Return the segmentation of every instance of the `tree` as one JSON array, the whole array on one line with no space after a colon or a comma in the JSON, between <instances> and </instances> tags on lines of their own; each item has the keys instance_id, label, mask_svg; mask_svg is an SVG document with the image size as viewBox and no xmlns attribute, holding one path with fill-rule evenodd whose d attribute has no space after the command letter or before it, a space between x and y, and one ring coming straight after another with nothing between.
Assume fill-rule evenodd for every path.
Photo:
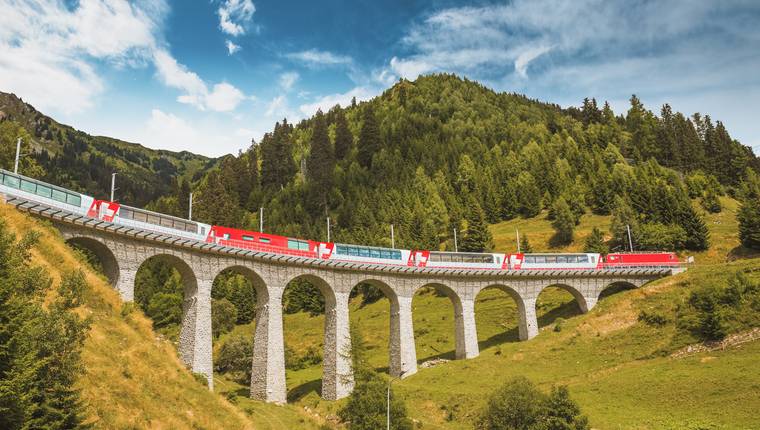
<instances>
[{"instance_id":1,"label":"tree","mask_svg":"<svg viewBox=\"0 0 760 430\"><path fill-rule=\"evenodd\" d=\"M722 206L719 199L717 194L713 188L708 188L705 192L700 201L701 206L707 211L711 213L720 213L722 209Z\"/></svg>"},{"instance_id":2,"label":"tree","mask_svg":"<svg viewBox=\"0 0 760 430\"><path fill-rule=\"evenodd\" d=\"M585 241L584 252L593 253L607 254L609 252L609 248L606 244L604 240L604 234L598 227L594 227L592 231Z\"/></svg>"},{"instance_id":3,"label":"tree","mask_svg":"<svg viewBox=\"0 0 760 430\"><path fill-rule=\"evenodd\" d=\"M563 197L559 197L555 202L552 208L555 216L555 218L552 225L555 230L555 234L552 240L556 245L569 245L573 240L573 234L575 226L575 217L569 206Z\"/></svg>"},{"instance_id":4,"label":"tree","mask_svg":"<svg viewBox=\"0 0 760 430\"><path fill-rule=\"evenodd\" d=\"M265 134L261 141L260 147L261 165L261 170L260 179L262 187L277 190L281 189L292 179L296 172L297 168L293 157L292 150L291 134L293 127L284 119L282 124L276 122L274 132Z\"/></svg>"},{"instance_id":5,"label":"tree","mask_svg":"<svg viewBox=\"0 0 760 430\"><path fill-rule=\"evenodd\" d=\"M492 237L485 220L485 215L482 209L473 196L470 196L467 208L467 213L465 216L468 222L467 229L459 247L462 251L469 252L483 252L492 248Z\"/></svg>"},{"instance_id":6,"label":"tree","mask_svg":"<svg viewBox=\"0 0 760 430\"><path fill-rule=\"evenodd\" d=\"M251 376L253 353L253 338L249 335L231 335L222 345L219 350L218 356L214 358L215 367L218 372L231 374L232 378L242 384L249 384Z\"/></svg>"},{"instance_id":7,"label":"tree","mask_svg":"<svg viewBox=\"0 0 760 430\"><path fill-rule=\"evenodd\" d=\"M581 414L581 410L577 403L570 398L569 391L566 386L560 386L558 387L553 387L547 399L545 408L546 412L545 425L541 427L547 430L587 430L590 428L587 417Z\"/></svg>"},{"instance_id":8,"label":"tree","mask_svg":"<svg viewBox=\"0 0 760 430\"><path fill-rule=\"evenodd\" d=\"M234 327L237 320L237 310L234 304L226 299L225 298L218 300L212 299L212 333L214 338L217 338L221 335L231 331Z\"/></svg>"},{"instance_id":9,"label":"tree","mask_svg":"<svg viewBox=\"0 0 760 430\"><path fill-rule=\"evenodd\" d=\"M335 141L334 145L335 147L335 158L338 160L343 160L350 154L353 144L353 136L350 130L346 119L344 109L337 109L336 114Z\"/></svg>"},{"instance_id":10,"label":"tree","mask_svg":"<svg viewBox=\"0 0 760 430\"><path fill-rule=\"evenodd\" d=\"M314 122L311 140L310 151L306 161L306 177L309 187L309 193L325 213L327 213L328 207L328 198L333 186L333 172L335 168L335 156L328 136L327 127L323 113L319 109L314 118Z\"/></svg>"},{"instance_id":11,"label":"tree","mask_svg":"<svg viewBox=\"0 0 760 430\"><path fill-rule=\"evenodd\" d=\"M151 297L146 310L146 314L153 322L153 327L157 329L180 324L182 316L182 296L178 294L161 292L158 292Z\"/></svg>"},{"instance_id":12,"label":"tree","mask_svg":"<svg viewBox=\"0 0 760 430\"><path fill-rule=\"evenodd\" d=\"M361 166L367 168L371 167L374 154L380 150L382 146L380 132L375 115L374 109L370 103L364 109L363 121L360 132L358 146L357 160Z\"/></svg>"},{"instance_id":13,"label":"tree","mask_svg":"<svg viewBox=\"0 0 760 430\"><path fill-rule=\"evenodd\" d=\"M754 172L748 169L746 179L742 185L741 196L740 200L741 206L738 212L737 217L739 224L739 236L743 246L754 249L760 249L760 177Z\"/></svg>"},{"instance_id":14,"label":"tree","mask_svg":"<svg viewBox=\"0 0 760 430\"><path fill-rule=\"evenodd\" d=\"M533 253L534 251L530 243L527 235L522 235L520 239L520 251L523 253Z\"/></svg>"},{"instance_id":15,"label":"tree","mask_svg":"<svg viewBox=\"0 0 760 430\"><path fill-rule=\"evenodd\" d=\"M521 172L518 177L515 186L517 198L520 208L520 213L523 217L528 218L535 217L541 210L541 203L542 195L534 177L528 172Z\"/></svg>"},{"instance_id":16,"label":"tree","mask_svg":"<svg viewBox=\"0 0 760 430\"><path fill-rule=\"evenodd\" d=\"M636 234L638 230L638 221L635 213L627 201L623 197L617 196L614 205L611 229L612 238L611 243L612 250L622 251L629 250L629 239L628 230L630 227L631 235L631 241L635 246L636 242Z\"/></svg>"}]
</instances>

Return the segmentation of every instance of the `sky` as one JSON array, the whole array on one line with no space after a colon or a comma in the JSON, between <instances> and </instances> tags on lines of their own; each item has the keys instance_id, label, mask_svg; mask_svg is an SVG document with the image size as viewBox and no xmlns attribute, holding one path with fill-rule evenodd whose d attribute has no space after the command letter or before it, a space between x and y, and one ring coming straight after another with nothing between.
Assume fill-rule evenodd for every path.
<instances>
[{"instance_id":1,"label":"sky","mask_svg":"<svg viewBox=\"0 0 760 430\"><path fill-rule=\"evenodd\" d=\"M516 0L507 2L430 0L277 1L273 0L135 0L0 0L0 91L13 92L53 118L94 135L105 135L158 148L217 156L245 149L285 117L292 123L335 105L370 99L401 78L411 79L434 72L452 72L500 91L515 92L564 106L579 105L585 96L609 101L617 114L625 111L632 93L657 113L664 102L687 115L699 111L725 123L732 136L760 153L760 1Z\"/></svg>"}]
</instances>

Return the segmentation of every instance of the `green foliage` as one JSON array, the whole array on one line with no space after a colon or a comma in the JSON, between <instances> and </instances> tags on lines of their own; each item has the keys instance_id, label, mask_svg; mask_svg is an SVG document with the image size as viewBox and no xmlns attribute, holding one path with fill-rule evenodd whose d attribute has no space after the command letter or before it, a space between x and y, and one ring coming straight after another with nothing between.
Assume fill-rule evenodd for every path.
<instances>
[{"instance_id":1,"label":"green foliage","mask_svg":"<svg viewBox=\"0 0 760 430\"><path fill-rule=\"evenodd\" d=\"M74 383L82 372L80 355L89 325L88 320L82 320L75 311L83 302L83 295L88 288L83 273L78 271L65 274L58 288L58 294L49 306L42 306L53 282L42 268L30 265L30 254L38 235L32 231L19 241L6 228L5 221L0 218L0 428L9 429L59 428L64 429L87 428L83 423L83 407Z\"/></svg>"},{"instance_id":2,"label":"green foliage","mask_svg":"<svg viewBox=\"0 0 760 430\"><path fill-rule=\"evenodd\" d=\"M225 373L230 375L232 379L237 381L242 384L249 384L252 370L253 346L253 335L235 335L228 338L219 349L217 356L214 356L215 370L221 373Z\"/></svg>"},{"instance_id":3,"label":"green foliage","mask_svg":"<svg viewBox=\"0 0 760 430\"><path fill-rule=\"evenodd\" d=\"M482 209L474 198L470 198L467 208L466 218L468 222L468 226L460 245L460 250L467 252L484 252L492 249L493 245L493 239L491 234L485 221L485 216Z\"/></svg>"},{"instance_id":4,"label":"green foliage","mask_svg":"<svg viewBox=\"0 0 760 430\"><path fill-rule=\"evenodd\" d=\"M293 151L292 136L293 126L287 123L286 119L281 123L276 123L273 133L266 133L262 139L260 146L261 170L261 184L265 189L276 190L280 190L288 184L295 174L297 169L293 156Z\"/></svg>"},{"instance_id":5,"label":"green foliage","mask_svg":"<svg viewBox=\"0 0 760 430\"><path fill-rule=\"evenodd\" d=\"M638 250L671 251L678 250L684 248L687 241L687 234L681 226L677 225L665 225L657 223L649 223L640 225L637 237Z\"/></svg>"},{"instance_id":6,"label":"green foliage","mask_svg":"<svg viewBox=\"0 0 760 430\"><path fill-rule=\"evenodd\" d=\"M530 243L527 235L523 234L520 238L520 249L522 253L533 253L534 251Z\"/></svg>"},{"instance_id":7,"label":"green foliage","mask_svg":"<svg viewBox=\"0 0 760 430\"><path fill-rule=\"evenodd\" d=\"M306 159L306 178L308 183L310 196L313 200L317 207L323 209L327 214L328 206L328 198L331 192L333 185L335 162L335 157L333 149L329 139L325 118L320 109L314 117L309 155Z\"/></svg>"},{"instance_id":8,"label":"green foliage","mask_svg":"<svg viewBox=\"0 0 760 430\"><path fill-rule=\"evenodd\" d=\"M367 363L367 344L353 324L351 328L352 347L351 351L341 352L350 354L353 365L355 386L346 404L339 410L338 415L343 422L352 430L372 430L386 427L388 403L387 398L388 383ZM390 423L392 429L403 430L409 430L413 428L411 420L407 416L407 411L404 403L391 388L390 393Z\"/></svg>"},{"instance_id":9,"label":"green foliage","mask_svg":"<svg viewBox=\"0 0 760 430\"><path fill-rule=\"evenodd\" d=\"M234 304L225 298L217 300L212 298L212 306L211 310L212 314L212 333L215 339L221 335L230 331L234 328L237 320L237 310Z\"/></svg>"},{"instance_id":10,"label":"green foliage","mask_svg":"<svg viewBox=\"0 0 760 430\"><path fill-rule=\"evenodd\" d=\"M344 110L338 107L335 109L336 113L335 142L334 140L335 159L342 160L349 156L353 146L353 136L347 122Z\"/></svg>"},{"instance_id":11,"label":"green foliage","mask_svg":"<svg viewBox=\"0 0 760 430\"><path fill-rule=\"evenodd\" d=\"M555 234L552 239L552 244L556 246L563 246L572 243L575 224L575 217L566 201L563 197L559 197L554 204L552 208L555 216L552 226L555 230Z\"/></svg>"},{"instance_id":12,"label":"green foliage","mask_svg":"<svg viewBox=\"0 0 760 430\"><path fill-rule=\"evenodd\" d=\"M255 288L249 279L244 276L239 274L232 270L226 270L219 274L215 279L212 288L212 298L220 300L225 299L231 302L236 308L237 319L236 324L247 324L253 321L255 315L256 297Z\"/></svg>"},{"instance_id":13,"label":"green foliage","mask_svg":"<svg viewBox=\"0 0 760 430\"><path fill-rule=\"evenodd\" d=\"M722 339L731 333L747 328L760 326L760 283L754 282L742 272L738 272L730 278L725 286L714 284L700 287L691 293L687 302L678 308L676 318L677 326L682 332L687 333L699 340L713 341Z\"/></svg>"},{"instance_id":14,"label":"green foliage","mask_svg":"<svg viewBox=\"0 0 760 430\"><path fill-rule=\"evenodd\" d=\"M357 160L362 167L369 168L372 164L373 156L381 149L382 145L379 127L375 115L374 108L371 104L367 104L364 108L363 113L363 119L361 129L359 136Z\"/></svg>"},{"instance_id":15,"label":"green foliage","mask_svg":"<svg viewBox=\"0 0 760 430\"><path fill-rule=\"evenodd\" d=\"M746 181L742 184L741 199L741 207L737 215L739 223L739 236L742 243L745 247L756 249L760 249L760 177L755 172L748 170Z\"/></svg>"},{"instance_id":16,"label":"green foliage","mask_svg":"<svg viewBox=\"0 0 760 430\"><path fill-rule=\"evenodd\" d=\"M652 312L643 310L639 313L638 320L652 326L661 327L665 326L669 321L667 317L661 313L652 311Z\"/></svg>"},{"instance_id":17,"label":"green foliage","mask_svg":"<svg viewBox=\"0 0 760 430\"><path fill-rule=\"evenodd\" d=\"M313 316L323 314L325 310L325 302L324 297L318 288L305 279L297 279L290 282L283 295L284 312L290 314L300 312L307 312Z\"/></svg>"},{"instance_id":18,"label":"green foliage","mask_svg":"<svg viewBox=\"0 0 760 430\"><path fill-rule=\"evenodd\" d=\"M586 417L582 415L579 407L569 396L569 392L566 387L556 387L547 395L538 390L532 382L523 377L516 377L511 379L489 396L486 406L482 412L476 427L485 430L582 430L590 428Z\"/></svg>"},{"instance_id":19,"label":"green foliage","mask_svg":"<svg viewBox=\"0 0 760 430\"><path fill-rule=\"evenodd\" d=\"M177 326L181 323L182 317L182 296L178 294L160 292L155 294L151 297L147 307L144 311L149 318L153 321L153 327L157 329L172 326Z\"/></svg>"},{"instance_id":20,"label":"green foliage","mask_svg":"<svg viewBox=\"0 0 760 430\"><path fill-rule=\"evenodd\" d=\"M609 251L609 247L606 245L603 232L597 227L594 227L588 237L586 238L584 248L584 252L593 253L607 254Z\"/></svg>"}]
</instances>

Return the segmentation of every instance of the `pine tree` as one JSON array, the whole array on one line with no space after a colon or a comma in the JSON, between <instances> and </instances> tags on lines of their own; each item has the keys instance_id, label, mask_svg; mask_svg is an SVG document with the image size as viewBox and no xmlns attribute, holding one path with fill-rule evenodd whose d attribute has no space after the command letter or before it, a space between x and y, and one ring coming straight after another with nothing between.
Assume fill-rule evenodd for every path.
<instances>
[{"instance_id":1,"label":"pine tree","mask_svg":"<svg viewBox=\"0 0 760 430\"><path fill-rule=\"evenodd\" d=\"M559 197L553 206L553 211L555 215L555 218L552 225L555 230L555 234L552 240L553 244L562 246L570 244L573 240L573 235L575 224L575 217L566 201L563 197Z\"/></svg>"},{"instance_id":2,"label":"pine tree","mask_svg":"<svg viewBox=\"0 0 760 430\"><path fill-rule=\"evenodd\" d=\"M609 248L606 244L604 240L604 235L602 231L598 228L594 227L590 235L585 240L584 252L606 254L609 252Z\"/></svg>"},{"instance_id":3,"label":"pine tree","mask_svg":"<svg viewBox=\"0 0 760 430\"><path fill-rule=\"evenodd\" d=\"M357 160L361 166L367 168L371 167L373 155L380 150L382 146L380 132L372 104L368 104L364 109L363 121L359 137Z\"/></svg>"},{"instance_id":4,"label":"pine tree","mask_svg":"<svg viewBox=\"0 0 760 430\"><path fill-rule=\"evenodd\" d=\"M492 237L485 220L485 216L484 212L473 196L470 196L468 200L467 212L465 215L468 223L467 230L461 242L460 250L467 252L483 252L492 249Z\"/></svg>"},{"instance_id":5,"label":"pine tree","mask_svg":"<svg viewBox=\"0 0 760 430\"><path fill-rule=\"evenodd\" d=\"M311 139L310 152L306 160L307 173L306 177L309 187L309 192L324 213L327 213L328 207L328 198L333 186L333 174L335 166L335 158L328 134L324 114L319 110L314 118L314 122Z\"/></svg>"},{"instance_id":6,"label":"pine tree","mask_svg":"<svg viewBox=\"0 0 760 430\"><path fill-rule=\"evenodd\" d=\"M760 249L760 178L753 170L747 169L746 179L742 185L741 198L740 200L741 204L737 217L739 224L739 235L742 245L748 248L756 249Z\"/></svg>"},{"instance_id":7,"label":"pine tree","mask_svg":"<svg viewBox=\"0 0 760 430\"><path fill-rule=\"evenodd\" d=\"M273 133L266 133L262 139L261 146L261 183L262 187L278 190L284 187L293 177L298 169L293 158L291 138L292 126L284 119L282 123L276 123Z\"/></svg>"},{"instance_id":8,"label":"pine tree","mask_svg":"<svg viewBox=\"0 0 760 430\"><path fill-rule=\"evenodd\" d=\"M527 235L522 235L520 239L520 251L523 253L533 253L534 251L531 244L530 243Z\"/></svg>"},{"instance_id":9,"label":"pine tree","mask_svg":"<svg viewBox=\"0 0 760 430\"><path fill-rule=\"evenodd\" d=\"M623 197L617 196L615 199L611 229L612 238L611 243L612 250L619 251L624 251L629 250L629 243L628 228L630 228L631 234L631 241L636 245L636 234L638 230L638 221L635 213L629 204Z\"/></svg>"},{"instance_id":10,"label":"pine tree","mask_svg":"<svg viewBox=\"0 0 760 430\"><path fill-rule=\"evenodd\" d=\"M335 144L335 158L340 161L345 159L350 154L353 143L353 136L350 130L346 119L344 109L338 109L336 113Z\"/></svg>"},{"instance_id":11,"label":"pine tree","mask_svg":"<svg viewBox=\"0 0 760 430\"><path fill-rule=\"evenodd\" d=\"M535 217L541 210L541 205L542 195L537 185L534 177L528 172L522 172L518 177L516 183L516 190L517 200L520 206L520 212L523 217L528 218Z\"/></svg>"}]
</instances>

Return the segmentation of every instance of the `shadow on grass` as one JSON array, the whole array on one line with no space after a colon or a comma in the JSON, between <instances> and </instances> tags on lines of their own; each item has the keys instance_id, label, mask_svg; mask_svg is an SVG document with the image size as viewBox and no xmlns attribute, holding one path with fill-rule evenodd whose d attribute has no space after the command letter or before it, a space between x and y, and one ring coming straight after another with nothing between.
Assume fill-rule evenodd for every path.
<instances>
[{"instance_id":1,"label":"shadow on grass","mask_svg":"<svg viewBox=\"0 0 760 430\"><path fill-rule=\"evenodd\" d=\"M760 257L760 251L751 249L740 245L732 249L727 255L727 261L732 261L744 259L749 259L756 258Z\"/></svg>"},{"instance_id":2,"label":"shadow on grass","mask_svg":"<svg viewBox=\"0 0 760 430\"><path fill-rule=\"evenodd\" d=\"M580 308L575 300L572 300L555 307L546 313L537 318L538 326L539 328L547 326L555 322L559 318L568 319L582 314Z\"/></svg>"},{"instance_id":3,"label":"shadow on grass","mask_svg":"<svg viewBox=\"0 0 760 430\"><path fill-rule=\"evenodd\" d=\"M599 296L598 301L600 301L606 298L624 291L631 290L635 289L635 287L631 285L623 283L616 283L603 290Z\"/></svg>"},{"instance_id":4,"label":"shadow on grass","mask_svg":"<svg viewBox=\"0 0 760 430\"><path fill-rule=\"evenodd\" d=\"M479 350L481 351L494 346L505 343L511 342L515 342L519 341L519 332L517 327L513 327L513 328L495 335L485 340L478 342Z\"/></svg>"},{"instance_id":5,"label":"shadow on grass","mask_svg":"<svg viewBox=\"0 0 760 430\"><path fill-rule=\"evenodd\" d=\"M288 403L295 402L301 399L309 394L313 392L320 396L322 385L322 379L316 379L302 384L297 386L290 390L287 394L287 399Z\"/></svg>"}]
</instances>

